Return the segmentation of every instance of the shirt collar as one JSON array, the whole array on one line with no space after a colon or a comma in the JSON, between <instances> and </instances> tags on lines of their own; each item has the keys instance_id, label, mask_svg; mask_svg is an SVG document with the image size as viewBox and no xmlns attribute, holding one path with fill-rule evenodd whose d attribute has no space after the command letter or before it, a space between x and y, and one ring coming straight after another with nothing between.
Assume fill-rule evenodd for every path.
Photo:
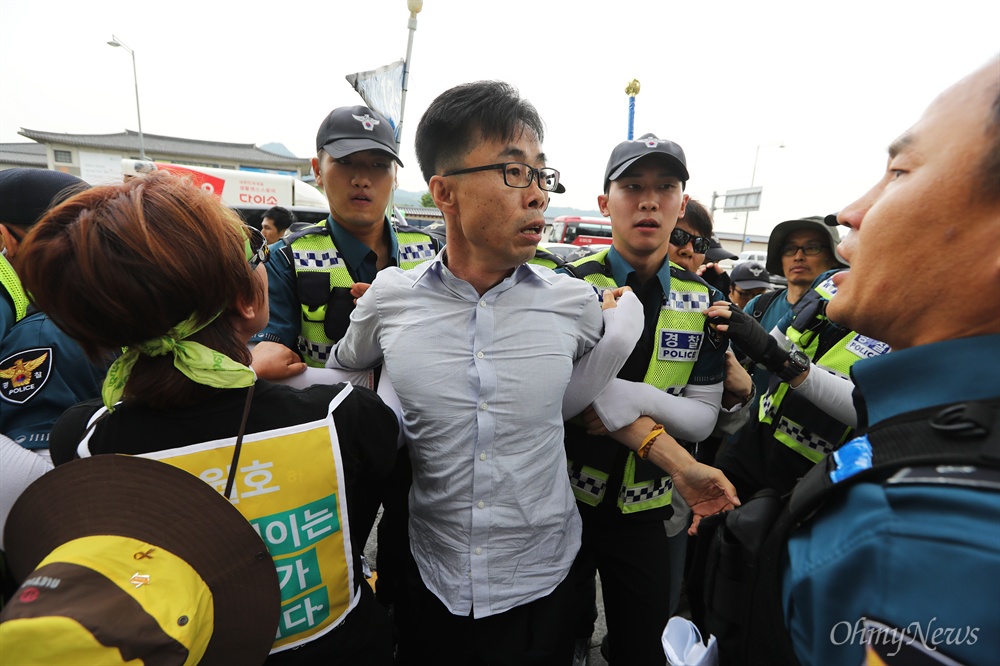
<instances>
[{"instance_id":1,"label":"shirt collar","mask_svg":"<svg viewBox=\"0 0 1000 666\"><path fill-rule=\"evenodd\" d=\"M990 399L1000 395L1000 334L988 335L950 340L897 351L856 362L851 369L851 374L861 394L868 417L868 427L903 413L961 402Z\"/></svg>"},{"instance_id":2,"label":"shirt collar","mask_svg":"<svg viewBox=\"0 0 1000 666\"><path fill-rule=\"evenodd\" d=\"M613 244L608 253L608 259L612 269L612 276L617 285L625 285L629 275L636 271L622 256ZM670 268L671 264L666 257L662 265L656 274L664 294L670 294Z\"/></svg>"},{"instance_id":3,"label":"shirt collar","mask_svg":"<svg viewBox=\"0 0 1000 666\"><path fill-rule=\"evenodd\" d=\"M445 262L447 245L431 259L417 267L423 269L414 281L414 287L430 273L440 277L446 273L457 279L447 268ZM513 284L526 279L537 278L551 285L553 273L550 269L532 264L526 263L517 267L509 279L513 278Z\"/></svg>"},{"instance_id":4,"label":"shirt collar","mask_svg":"<svg viewBox=\"0 0 1000 666\"><path fill-rule=\"evenodd\" d=\"M330 215L328 219L328 224L334 244L355 274L358 274L364 262L374 251L351 234ZM383 228L388 230L390 246L390 257L398 263L398 241L392 225L385 219L383 223Z\"/></svg>"}]
</instances>

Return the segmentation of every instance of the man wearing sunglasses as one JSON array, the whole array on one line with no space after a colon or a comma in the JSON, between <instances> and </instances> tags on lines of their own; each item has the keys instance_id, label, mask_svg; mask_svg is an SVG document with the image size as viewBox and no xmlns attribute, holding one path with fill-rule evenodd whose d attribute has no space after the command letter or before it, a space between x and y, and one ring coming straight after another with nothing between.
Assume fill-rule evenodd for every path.
<instances>
[{"instance_id":1,"label":"man wearing sunglasses","mask_svg":"<svg viewBox=\"0 0 1000 666\"><path fill-rule=\"evenodd\" d=\"M684 153L679 145L648 133L636 140L623 142L613 149L605 173L605 192L597 197L601 213L611 219L613 239L611 247L574 263L567 269L599 289L630 286L642 303L646 322L642 336L617 378L584 415L583 421L567 423L566 447L572 485L584 526L581 558L592 580L594 569L600 572L608 627L610 662L617 664L665 664L660 635L671 613L670 550L664 522L672 516L672 480L664 471L606 436L644 415L652 417L669 435L687 442L698 442L709 436L716 424L722 400L726 341L709 327L703 311L714 301L723 299L722 293L702 281L690 268L671 263L668 256L669 239L707 251L709 239L675 228L689 201L684 189L689 176Z\"/></svg>"}]
</instances>

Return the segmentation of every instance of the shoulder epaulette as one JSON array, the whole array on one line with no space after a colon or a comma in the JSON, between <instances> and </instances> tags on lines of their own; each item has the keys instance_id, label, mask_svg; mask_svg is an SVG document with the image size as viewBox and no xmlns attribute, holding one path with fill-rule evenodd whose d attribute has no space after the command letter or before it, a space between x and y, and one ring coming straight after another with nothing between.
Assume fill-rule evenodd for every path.
<instances>
[{"instance_id":1,"label":"shoulder epaulette","mask_svg":"<svg viewBox=\"0 0 1000 666\"><path fill-rule=\"evenodd\" d=\"M293 233L284 239L285 245L289 246L295 241L307 235L320 234L329 234L329 227L326 221L308 226Z\"/></svg>"},{"instance_id":2,"label":"shoulder epaulette","mask_svg":"<svg viewBox=\"0 0 1000 666\"><path fill-rule=\"evenodd\" d=\"M567 273L575 277L582 279L595 274L602 274L609 278L613 279L613 272L609 261L606 260L610 245L608 249L602 250L588 256L572 262L568 262L562 267Z\"/></svg>"}]
</instances>

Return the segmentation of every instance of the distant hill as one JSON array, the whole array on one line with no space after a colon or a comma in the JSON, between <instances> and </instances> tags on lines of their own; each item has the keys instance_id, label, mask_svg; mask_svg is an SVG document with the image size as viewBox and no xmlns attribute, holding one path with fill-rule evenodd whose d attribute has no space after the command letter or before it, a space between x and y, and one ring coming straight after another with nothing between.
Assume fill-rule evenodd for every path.
<instances>
[{"instance_id":1,"label":"distant hill","mask_svg":"<svg viewBox=\"0 0 1000 666\"><path fill-rule=\"evenodd\" d=\"M546 218L553 218L565 215L569 216L592 217L601 217L600 211L594 210L584 210L566 207L562 207L550 206L546 213ZM424 192L416 192L401 190L396 190L394 200L397 205L412 206L421 206L420 201Z\"/></svg>"},{"instance_id":2,"label":"distant hill","mask_svg":"<svg viewBox=\"0 0 1000 666\"><path fill-rule=\"evenodd\" d=\"M276 143L269 143L259 146L260 149L276 154L296 159L299 159L281 143L274 142Z\"/></svg>"},{"instance_id":3,"label":"distant hill","mask_svg":"<svg viewBox=\"0 0 1000 666\"><path fill-rule=\"evenodd\" d=\"M421 206L421 198L425 192L414 192L398 189L394 193L394 202L396 205L413 206Z\"/></svg>"}]
</instances>

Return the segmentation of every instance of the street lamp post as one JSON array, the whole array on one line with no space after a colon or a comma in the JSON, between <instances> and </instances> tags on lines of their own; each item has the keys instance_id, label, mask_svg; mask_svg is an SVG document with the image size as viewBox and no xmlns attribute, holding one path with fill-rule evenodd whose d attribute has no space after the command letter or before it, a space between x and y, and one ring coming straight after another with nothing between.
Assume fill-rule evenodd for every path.
<instances>
[{"instance_id":1,"label":"street lamp post","mask_svg":"<svg viewBox=\"0 0 1000 666\"><path fill-rule=\"evenodd\" d=\"M138 127L138 133L140 153L140 158L146 161L146 156L144 150L144 143L142 130L138 88L135 55L134 51L113 35L111 40L106 43L113 47L122 47L132 56L137 111Z\"/></svg>"},{"instance_id":2,"label":"street lamp post","mask_svg":"<svg viewBox=\"0 0 1000 666\"><path fill-rule=\"evenodd\" d=\"M764 145L772 145L770 144L758 144L755 153L755 157L750 186L751 190L754 187L756 171L758 162L760 148ZM745 248L747 239L749 211L748 209L745 213L744 227L741 242L741 253ZM779 141L776 146L779 148L784 148L784 143Z\"/></svg>"},{"instance_id":3,"label":"street lamp post","mask_svg":"<svg viewBox=\"0 0 1000 666\"><path fill-rule=\"evenodd\" d=\"M396 140L398 145L401 139L406 97L408 86L408 80L410 68L410 62L414 35L417 28L417 14L422 10L423 0L407 0L407 6L410 12L410 16L407 25L409 32L407 49L404 62L403 79L401 92L399 120L396 131Z\"/></svg>"}]
</instances>

